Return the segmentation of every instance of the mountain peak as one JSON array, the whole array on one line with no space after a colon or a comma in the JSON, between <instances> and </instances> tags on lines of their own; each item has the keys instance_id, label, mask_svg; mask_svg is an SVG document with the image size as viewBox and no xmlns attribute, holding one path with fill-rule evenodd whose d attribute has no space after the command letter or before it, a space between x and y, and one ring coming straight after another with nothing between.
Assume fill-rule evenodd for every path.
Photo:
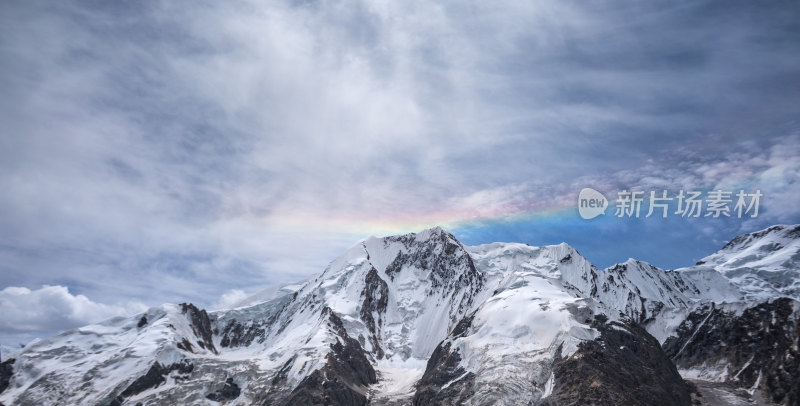
<instances>
[{"instance_id":1,"label":"mountain peak","mask_svg":"<svg viewBox=\"0 0 800 406\"><path fill-rule=\"evenodd\" d=\"M635 265L643 265L641 264L652 265L648 263L647 262L635 259L636 258L629 257L627 260L621 263L615 264L618 265L628 265L626 266Z\"/></svg>"},{"instance_id":2,"label":"mountain peak","mask_svg":"<svg viewBox=\"0 0 800 406\"><path fill-rule=\"evenodd\" d=\"M800 224L794 225L775 225L762 230L757 231L740 235L734 238L723 247L720 251L739 249L751 246L766 239L795 240L800 240Z\"/></svg>"},{"instance_id":3,"label":"mountain peak","mask_svg":"<svg viewBox=\"0 0 800 406\"><path fill-rule=\"evenodd\" d=\"M380 237L373 235L361 241L358 245L373 245L370 243L381 242L387 244L393 241L402 241L407 243L413 241L418 242L451 240L460 244L454 236L439 226L435 226L430 228L424 229L419 231L402 234L389 235Z\"/></svg>"},{"instance_id":4,"label":"mountain peak","mask_svg":"<svg viewBox=\"0 0 800 406\"><path fill-rule=\"evenodd\" d=\"M438 240L444 240L449 239L457 242L457 239L450 233L445 230L439 226L435 226L430 228L425 229L416 233L410 233L406 235L413 236L417 241Z\"/></svg>"},{"instance_id":5,"label":"mountain peak","mask_svg":"<svg viewBox=\"0 0 800 406\"><path fill-rule=\"evenodd\" d=\"M738 236L732 240L719 251L698 261L696 267L712 268L726 277L749 297L761 297L766 298L780 296L800 298L800 275L796 272L800 265L800 225L777 225L762 230Z\"/></svg>"}]
</instances>

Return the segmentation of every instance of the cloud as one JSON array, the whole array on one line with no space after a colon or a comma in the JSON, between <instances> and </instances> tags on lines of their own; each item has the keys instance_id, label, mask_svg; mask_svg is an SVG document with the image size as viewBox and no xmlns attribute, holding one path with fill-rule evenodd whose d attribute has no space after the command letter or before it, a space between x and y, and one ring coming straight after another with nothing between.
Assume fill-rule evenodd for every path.
<instances>
[{"instance_id":1,"label":"cloud","mask_svg":"<svg viewBox=\"0 0 800 406\"><path fill-rule=\"evenodd\" d=\"M222 295L218 301L213 307L215 309L228 309L233 307L240 302L250 296L242 290L238 289L232 289Z\"/></svg>"},{"instance_id":2,"label":"cloud","mask_svg":"<svg viewBox=\"0 0 800 406\"><path fill-rule=\"evenodd\" d=\"M142 303L130 303L125 307L108 305L95 302L83 295L72 295L66 286L46 286L33 290L22 287L7 287L0 291L0 307L3 311L0 315L0 335L4 336L15 335L46 335L101 321L112 317L130 315L147 309Z\"/></svg>"},{"instance_id":3,"label":"cloud","mask_svg":"<svg viewBox=\"0 0 800 406\"><path fill-rule=\"evenodd\" d=\"M206 307L226 292L296 280L323 269L326 263L368 232L402 232L411 218L421 225L572 205L579 188L590 186L600 190L639 186L744 183L772 188L764 220L799 221L794 200L797 148L796 117L798 71L798 6L654 1L646 6L586 4L560 1L495 3L412 1L291 2L245 1L78 4L51 5L34 1L4 2L0 14L0 80L5 96L0 103L0 286L64 285L112 306L133 298L152 304L190 300Z\"/></svg>"}]
</instances>

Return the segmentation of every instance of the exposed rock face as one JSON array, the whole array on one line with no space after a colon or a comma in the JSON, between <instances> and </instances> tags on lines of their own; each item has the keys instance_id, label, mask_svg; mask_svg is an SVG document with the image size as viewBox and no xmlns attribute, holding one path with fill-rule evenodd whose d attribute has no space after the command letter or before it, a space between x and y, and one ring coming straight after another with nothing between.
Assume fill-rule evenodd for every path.
<instances>
[{"instance_id":1,"label":"exposed rock face","mask_svg":"<svg viewBox=\"0 0 800 406\"><path fill-rule=\"evenodd\" d=\"M328 309L326 313L330 316L331 325L335 330L340 340L331 346L333 352L329 354L327 368L337 379L347 384L361 388L376 382L376 375L372 365L357 340L350 337L344 327L342 320L333 312Z\"/></svg>"},{"instance_id":2,"label":"exposed rock face","mask_svg":"<svg viewBox=\"0 0 800 406\"><path fill-rule=\"evenodd\" d=\"M13 366L15 362L15 359L8 359L0 364L0 394L8 387L11 377L13 373Z\"/></svg>"},{"instance_id":3,"label":"exposed rock face","mask_svg":"<svg viewBox=\"0 0 800 406\"><path fill-rule=\"evenodd\" d=\"M275 329L279 329L286 326L277 326L278 322L297 297L296 293L293 295L288 295L277 298L272 301L271 305L264 308L260 317L256 320L248 320L245 324L240 320L233 318L226 322L220 330L213 333L220 335L220 346L224 348L231 348L246 347L256 343L263 343L266 339L268 331Z\"/></svg>"},{"instance_id":4,"label":"exposed rock face","mask_svg":"<svg viewBox=\"0 0 800 406\"><path fill-rule=\"evenodd\" d=\"M194 333L200 340L196 342L200 347L216 354L219 354L213 343L213 336L210 319L205 309L199 309L192 304L181 303L182 312L187 315L190 321Z\"/></svg>"},{"instance_id":5,"label":"exposed rock face","mask_svg":"<svg viewBox=\"0 0 800 406\"><path fill-rule=\"evenodd\" d=\"M381 317L385 313L388 304L389 292L388 286L384 280L380 277L376 269L373 266L365 278L365 285L361 295L363 299L360 315L370 333L370 338L375 356L379 359L383 358L384 354L381 348L378 336L380 333L379 329L382 324Z\"/></svg>"},{"instance_id":6,"label":"exposed rock face","mask_svg":"<svg viewBox=\"0 0 800 406\"><path fill-rule=\"evenodd\" d=\"M350 337L347 333L340 318L333 312L326 308L323 313L329 320L328 326L337 334L337 341L330 346L332 351L328 354L325 365L304 378L288 395L285 390L286 378L289 367L295 362L292 358L273 379L273 391L267 394L260 404L265 405L367 405L367 399L365 395L367 385L376 383L377 379L375 371L358 341Z\"/></svg>"},{"instance_id":7,"label":"exposed rock face","mask_svg":"<svg viewBox=\"0 0 800 406\"><path fill-rule=\"evenodd\" d=\"M224 402L229 401L235 399L240 396L241 391L240 387L234 382L233 378L228 378L222 388L218 390L207 395L206 398L213 401L220 402Z\"/></svg>"},{"instance_id":8,"label":"exposed rock face","mask_svg":"<svg viewBox=\"0 0 800 406\"><path fill-rule=\"evenodd\" d=\"M417 241L414 235L408 235L385 238L385 244L399 242L406 246L407 251L399 253L391 263L385 268L385 273L393 280L404 266L414 266L421 269L430 270L431 290L430 294L437 290L446 291L469 288L476 292L481 289L485 281L483 275L476 269L472 259L455 237L441 229L437 228L432 231L430 239L423 241ZM463 309L471 305L472 293L465 297L459 309ZM456 270L466 269L467 271L456 274Z\"/></svg>"},{"instance_id":9,"label":"exposed rock face","mask_svg":"<svg viewBox=\"0 0 800 406\"><path fill-rule=\"evenodd\" d=\"M465 371L463 367L459 366L461 358L458 352L452 348L452 340L444 340L435 350L427 364L425 372L417 385L417 390L413 400L414 406L437 405L456 405L461 404L472 395L471 389L474 384L474 373ZM472 317L466 317L459 322L452 334L452 338L462 337L466 333L472 322Z\"/></svg>"},{"instance_id":10,"label":"exposed rock face","mask_svg":"<svg viewBox=\"0 0 800 406\"><path fill-rule=\"evenodd\" d=\"M255 342L263 343L265 325L261 323L253 323L246 326L236 320L231 320L228 325L226 325L222 333L222 339L220 343L221 347L240 347L247 346Z\"/></svg>"},{"instance_id":11,"label":"exposed rock face","mask_svg":"<svg viewBox=\"0 0 800 406\"><path fill-rule=\"evenodd\" d=\"M544 403L550 405L672 405L687 406L691 404L691 388L680 376L677 370L662 350L657 340L639 326L616 322L606 322L605 317L599 316L591 325L602 333L596 340L581 342L577 352L566 358L557 359L553 366L554 383L551 394L545 398Z\"/></svg>"},{"instance_id":12,"label":"exposed rock face","mask_svg":"<svg viewBox=\"0 0 800 406\"><path fill-rule=\"evenodd\" d=\"M157 362L153 364L146 374L136 379L124 390L116 397L106 404L113 406L118 406L122 405L125 399L138 394L149 389L155 388L166 382L166 376L175 371L181 374L190 374L194 367L189 361L185 360L184 361L165 366Z\"/></svg>"},{"instance_id":13,"label":"exposed rock face","mask_svg":"<svg viewBox=\"0 0 800 406\"><path fill-rule=\"evenodd\" d=\"M677 330L677 337L671 337L664 344L665 351L678 367L692 377L720 380L744 388L757 388L766 391L773 401L780 404L795 405L800 403L800 353L797 348L800 337L800 325L797 312L800 307L799 301L788 298L781 298L741 310L734 307L708 305L691 313Z\"/></svg>"}]
</instances>

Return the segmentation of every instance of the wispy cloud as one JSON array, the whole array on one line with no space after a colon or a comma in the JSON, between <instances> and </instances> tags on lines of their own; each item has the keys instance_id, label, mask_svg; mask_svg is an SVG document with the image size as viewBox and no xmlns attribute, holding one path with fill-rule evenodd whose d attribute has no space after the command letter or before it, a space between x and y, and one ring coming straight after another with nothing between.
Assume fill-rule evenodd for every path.
<instances>
[{"instance_id":1,"label":"wispy cloud","mask_svg":"<svg viewBox=\"0 0 800 406\"><path fill-rule=\"evenodd\" d=\"M764 221L793 222L800 216L792 197L797 191L799 67L800 8L789 3L655 2L644 4L506 1L499 3L404 1L338 2L223 2L83 3L5 2L0 13L0 120L5 124L0 132L0 286L64 285L106 304L137 297L149 304L186 299L209 303L227 291L287 281L320 270L329 259L371 230L402 231L398 219L414 226L564 207L584 185L602 188L731 184L769 187Z\"/></svg>"}]
</instances>

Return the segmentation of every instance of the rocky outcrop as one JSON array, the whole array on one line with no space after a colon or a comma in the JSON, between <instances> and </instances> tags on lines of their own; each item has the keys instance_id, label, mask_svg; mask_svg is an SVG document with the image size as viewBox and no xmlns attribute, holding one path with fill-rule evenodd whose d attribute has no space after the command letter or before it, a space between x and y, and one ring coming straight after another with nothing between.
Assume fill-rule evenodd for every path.
<instances>
[{"instance_id":1,"label":"rocky outcrop","mask_svg":"<svg viewBox=\"0 0 800 406\"><path fill-rule=\"evenodd\" d=\"M221 348L230 347L232 348L251 345L254 342L263 342L265 335L266 326L262 323L252 323L246 326L236 320L231 320L225 327L222 333L222 338L220 342Z\"/></svg>"},{"instance_id":2,"label":"rocky outcrop","mask_svg":"<svg viewBox=\"0 0 800 406\"><path fill-rule=\"evenodd\" d=\"M600 332L598 339L581 342L577 351L568 357L558 357L553 365L553 384L552 393L543 400L545 405L664 405L687 406L691 405L691 387L682 379L677 370L663 351L657 340L639 326L616 322L606 322L605 316L597 316L591 326Z\"/></svg>"},{"instance_id":3,"label":"rocky outcrop","mask_svg":"<svg viewBox=\"0 0 800 406\"><path fill-rule=\"evenodd\" d=\"M155 362L144 375L136 379L130 384L117 396L105 404L112 406L121 406L126 398L136 395L150 389L156 388L166 382L166 376L175 370L180 374L189 374L194 370L194 365L186 359L182 361L168 365L162 365L158 362Z\"/></svg>"},{"instance_id":4,"label":"rocky outcrop","mask_svg":"<svg viewBox=\"0 0 800 406\"><path fill-rule=\"evenodd\" d=\"M213 343L213 334L209 317L207 312L203 309L199 309L192 304L181 303L181 307L182 313L188 317L194 333L199 339L197 343L200 347L209 351L215 354L219 354Z\"/></svg>"},{"instance_id":5,"label":"rocky outcrop","mask_svg":"<svg viewBox=\"0 0 800 406\"><path fill-rule=\"evenodd\" d=\"M430 270L431 288L435 290L441 289L447 291L466 287L470 287L476 291L481 289L485 281L484 276L476 269L472 259L463 246L450 234L439 228L430 229L431 234L430 239L418 241L413 234L386 238L385 243L400 242L408 247L407 252L400 252L387 267L385 273L393 280L403 266L412 265L420 269ZM471 301L472 295L468 295L464 298ZM460 270L467 270L457 275L456 272ZM465 307L471 303L463 303Z\"/></svg>"},{"instance_id":6,"label":"rocky outcrop","mask_svg":"<svg viewBox=\"0 0 800 406\"><path fill-rule=\"evenodd\" d=\"M261 318L254 320L248 320L245 324L234 318L224 323L222 327L213 332L219 335L220 339L220 346L223 348L230 348L245 347L255 343L263 343L266 339L269 330L283 329L285 326L278 325L281 318L288 310L297 297L297 292L293 292L295 294L282 296L274 299L274 306L266 307Z\"/></svg>"},{"instance_id":7,"label":"rocky outcrop","mask_svg":"<svg viewBox=\"0 0 800 406\"><path fill-rule=\"evenodd\" d=\"M366 387L377 382L376 373L364 350L358 342L347 334L342 321L333 311L326 307L323 311L323 317L327 317L328 325L337 338L336 342L331 345L331 351L327 356L325 365L307 376L288 394L284 391L287 381L286 376L295 359L289 360L273 379L272 386L273 390L264 397L259 403L265 406L270 405L339 405L346 406L353 405L361 406L367 404Z\"/></svg>"},{"instance_id":8,"label":"rocky outcrop","mask_svg":"<svg viewBox=\"0 0 800 406\"><path fill-rule=\"evenodd\" d=\"M8 386L10 382L11 377L13 374L13 366L16 360L12 358L0 363L0 393L2 393Z\"/></svg>"},{"instance_id":9,"label":"rocky outcrop","mask_svg":"<svg viewBox=\"0 0 800 406\"><path fill-rule=\"evenodd\" d=\"M221 388L207 395L206 398L213 401L220 402L226 402L238 398L241 393L240 387L234 382L233 378L229 377Z\"/></svg>"},{"instance_id":10,"label":"rocky outcrop","mask_svg":"<svg viewBox=\"0 0 800 406\"><path fill-rule=\"evenodd\" d=\"M775 404L800 405L800 354L798 347L800 332L797 311L800 307L798 301L788 298L781 298L772 301L764 302L743 310L734 308L709 305L692 312L676 331L677 336L669 338L664 344L665 351L678 367L702 378L718 379L745 389L760 389L766 392Z\"/></svg>"},{"instance_id":11,"label":"rocky outcrop","mask_svg":"<svg viewBox=\"0 0 800 406\"><path fill-rule=\"evenodd\" d=\"M363 300L360 312L360 316L370 333L370 340L374 354L379 359L383 358L384 353L380 346L378 337L381 323L380 317L387 310L389 290L386 283L379 275L376 269L372 267L365 277L365 285L361 294Z\"/></svg>"},{"instance_id":12,"label":"rocky outcrop","mask_svg":"<svg viewBox=\"0 0 800 406\"><path fill-rule=\"evenodd\" d=\"M461 404L472 395L475 381L475 374L466 371L460 365L461 357L457 351L452 348L452 340L464 336L467 332L472 323L473 317L471 316L463 319L457 324L449 339L444 341L437 346L427 363L426 370L417 385L417 390L413 399L413 406L438 405L457 405Z\"/></svg>"}]
</instances>

